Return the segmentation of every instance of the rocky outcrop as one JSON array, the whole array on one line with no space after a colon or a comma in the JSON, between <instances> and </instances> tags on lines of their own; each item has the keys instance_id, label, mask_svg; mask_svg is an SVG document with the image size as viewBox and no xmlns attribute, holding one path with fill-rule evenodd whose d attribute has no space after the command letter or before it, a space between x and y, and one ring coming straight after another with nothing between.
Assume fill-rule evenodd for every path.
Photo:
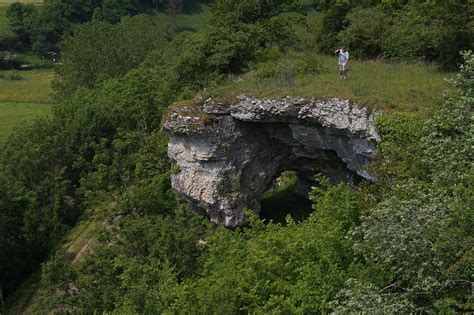
<instances>
[{"instance_id":1,"label":"rocky outcrop","mask_svg":"<svg viewBox=\"0 0 474 315\"><path fill-rule=\"evenodd\" d=\"M280 100L264 99L256 99L241 95L233 104L227 105L208 99L200 104L190 104L176 107L170 114L164 126L170 137L168 154L177 165L175 173L172 177L172 185L181 198L188 202L194 209L205 212L213 222L231 227L237 226L245 222L243 208L250 208L258 213L260 207L258 199L282 172L288 170L295 171L303 183L310 187L315 173L320 172L326 175L334 182L344 181L352 183L362 178L371 179L364 167L370 160L374 152L374 145L379 139L374 127L373 119L366 110L346 100L336 99L321 100L289 97Z\"/></svg>"}]
</instances>

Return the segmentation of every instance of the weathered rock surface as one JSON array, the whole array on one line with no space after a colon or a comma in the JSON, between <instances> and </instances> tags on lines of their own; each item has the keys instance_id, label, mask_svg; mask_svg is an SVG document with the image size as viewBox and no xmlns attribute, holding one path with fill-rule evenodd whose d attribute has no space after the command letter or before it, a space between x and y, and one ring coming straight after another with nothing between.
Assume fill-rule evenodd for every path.
<instances>
[{"instance_id":1,"label":"weathered rock surface","mask_svg":"<svg viewBox=\"0 0 474 315\"><path fill-rule=\"evenodd\" d=\"M341 99L320 100L288 97L280 100L264 99L255 99L241 95L230 107L208 98L202 105L195 105L191 108L185 106L177 108L171 113L164 126L170 137L168 154L176 163L180 170L172 176L172 185L182 199L186 200L194 209L205 212L213 222L231 227L245 223L243 208L249 208L258 212L260 207L258 199L282 172L288 170L295 171L303 182L310 183L316 172L325 173L334 182L345 181L351 183L362 178L371 179L364 167L370 160L374 152L374 145L379 139L374 127L373 118L366 110Z\"/></svg>"}]
</instances>

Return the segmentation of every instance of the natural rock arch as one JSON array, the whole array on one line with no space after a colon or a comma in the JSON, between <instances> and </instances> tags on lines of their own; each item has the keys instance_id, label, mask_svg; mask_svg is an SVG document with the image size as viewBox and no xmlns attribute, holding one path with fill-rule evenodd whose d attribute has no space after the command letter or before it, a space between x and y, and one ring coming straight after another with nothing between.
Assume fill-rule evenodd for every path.
<instances>
[{"instance_id":1,"label":"natural rock arch","mask_svg":"<svg viewBox=\"0 0 474 315\"><path fill-rule=\"evenodd\" d=\"M370 160L374 151L374 144L379 138L374 128L372 116L368 115L367 110L340 99L320 100L288 97L281 100L255 99L241 95L234 104L227 106L209 99L200 104L176 107L164 124L170 138L168 154L177 164L176 173L172 175L172 186L183 200L187 201L193 209L205 212L213 222L230 227L238 226L245 222L243 208L250 208L258 212L260 208L258 199L282 172L288 170L296 172L299 178L310 180L317 171L328 176L334 182L345 181L351 183L361 178L372 179L364 167Z\"/></svg>"}]
</instances>

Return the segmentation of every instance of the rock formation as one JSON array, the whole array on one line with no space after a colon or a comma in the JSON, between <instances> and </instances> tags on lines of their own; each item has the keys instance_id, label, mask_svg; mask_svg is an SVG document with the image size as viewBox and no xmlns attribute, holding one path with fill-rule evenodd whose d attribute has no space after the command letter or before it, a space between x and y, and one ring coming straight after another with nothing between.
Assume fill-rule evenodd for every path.
<instances>
[{"instance_id":1,"label":"rock formation","mask_svg":"<svg viewBox=\"0 0 474 315\"><path fill-rule=\"evenodd\" d=\"M327 176L334 182L344 181L352 183L362 178L371 179L364 167L370 160L374 151L374 145L379 139L374 127L373 118L365 108L361 108L346 100L336 99L321 100L287 97L280 100L264 99L256 99L240 95L233 104L225 105L210 98L199 104L194 103L175 107L170 114L164 126L170 137L168 154L176 164L176 171L172 178L172 185L181 198L188 202L193 209L205 212L213 222L230 227L237 226L245 222L243 208L250 208L258 213L260 207L258 199L281 173L286 170L295 171L302 182L307 184L308 190L316 173L321 172Z\"/></svg>"}]
</instances>

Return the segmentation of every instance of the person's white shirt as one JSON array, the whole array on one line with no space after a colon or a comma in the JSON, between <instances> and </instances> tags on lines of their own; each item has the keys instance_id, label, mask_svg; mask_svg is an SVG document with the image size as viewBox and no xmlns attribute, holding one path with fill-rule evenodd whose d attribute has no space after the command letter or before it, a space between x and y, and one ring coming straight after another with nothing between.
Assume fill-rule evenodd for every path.
<instances>
[{"instance_id":1,"label":"person's white shirt","mask_svg":"<svg viewBox=\"0 0 474 315\"><path fill-rule=\"evenodd\" d=\"M345 51L344 52L342 48L338 50L339 54L339 60L338 64L341 65L345 65L347 62L349 58L349 52L347 50Z\"/></svg>"}]
</instances>

